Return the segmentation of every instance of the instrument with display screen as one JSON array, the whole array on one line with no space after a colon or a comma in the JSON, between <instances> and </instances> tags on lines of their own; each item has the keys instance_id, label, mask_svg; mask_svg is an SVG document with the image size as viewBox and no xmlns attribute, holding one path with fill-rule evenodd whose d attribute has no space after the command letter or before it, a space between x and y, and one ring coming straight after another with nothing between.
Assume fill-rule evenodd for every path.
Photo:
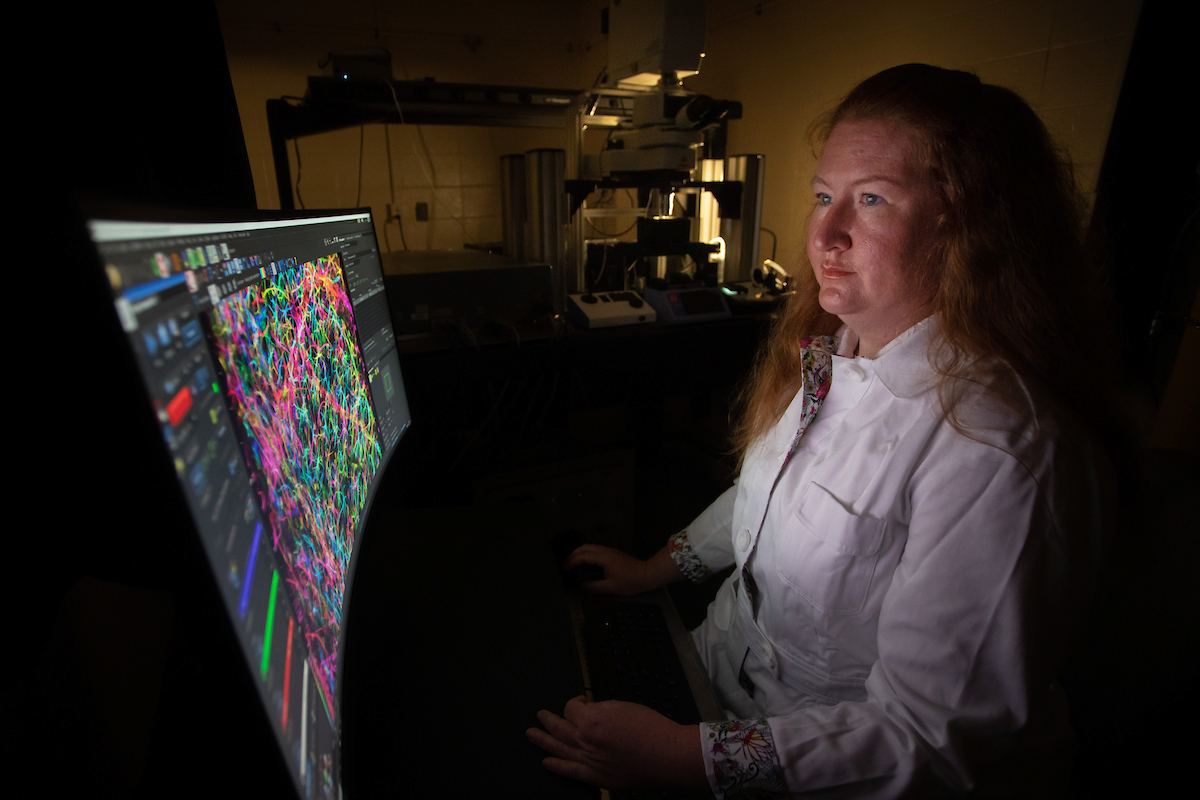
<instances>
[{"instance_id":1,"label":"instrument with display screen","mask_svg":"<svg viewBox=\"0 0 1200 800\"><path fill-rule=\"evenodd\" d=\"M91 219L88 228L108 278L117 315L132 350L193 521L274 733L300 796L323 794L340 787L340 660L346 599L352 582L361 532L382 473L410 421L370 212L360 211L203 218L183 214L164 221L156 211L140 219Z\"/></svg>"}]
</instances>

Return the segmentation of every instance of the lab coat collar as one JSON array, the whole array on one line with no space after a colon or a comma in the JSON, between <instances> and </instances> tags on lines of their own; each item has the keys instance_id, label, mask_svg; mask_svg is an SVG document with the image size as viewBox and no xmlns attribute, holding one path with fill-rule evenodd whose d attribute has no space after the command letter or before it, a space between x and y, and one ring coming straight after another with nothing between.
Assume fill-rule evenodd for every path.
<instances>
[{"instance_id":1,"label":"lab coat collar","mask_svg":"<svg viewBox=\"0 0 1200 800\"><path fill-rule=\"evenodd\" d=\"M852 360L869 373L874 372L893 395L899 398L912 398L931 390L937 383L937 373L930 361L931 346L940 329L935 318L930 316L912 326L883 347L875 357L870 359L853 355L858 343L858 334L844 324L835 337L836 355Z\"/></svg>"}]
</instances>

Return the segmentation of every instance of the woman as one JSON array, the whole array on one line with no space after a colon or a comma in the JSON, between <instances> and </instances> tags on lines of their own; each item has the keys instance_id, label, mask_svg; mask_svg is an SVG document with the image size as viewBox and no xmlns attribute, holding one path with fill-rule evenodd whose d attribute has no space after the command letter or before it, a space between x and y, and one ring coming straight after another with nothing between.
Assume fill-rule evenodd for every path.
<instances>
[{"instance_id":1,"label":"woman","mask_svg":"<svg viewBox=\"0 0 1200 800\"><path fill-rule=\"evenodd\" d=\"M602 547L582 546L567 562L601 564L606 578L587 586L592 591L629 594L736 565L693 637L729 719L682 727L635 703L569 701L562 718L544 710L529 737L549 753L545 766L564 775L609 786L662 785L710 789L718 796L835 790L848 796L890 797L933 788L1022 792L1045 783L1070 739L1065 703L1054 681L1095 569L1101 531L1095 456L1083 425L1098 413L1087 354L1098 349L1085 292L1096 284L1081 255L1078 199L1070 170L1032 110L1013 93L965 73L911 64L883 71L855 88L816 132L824 144L812 182L815 204L808 226L807 270L756 366L738 436L742 466L736 484L646 563Z\"/></svg>"}]
</instances>

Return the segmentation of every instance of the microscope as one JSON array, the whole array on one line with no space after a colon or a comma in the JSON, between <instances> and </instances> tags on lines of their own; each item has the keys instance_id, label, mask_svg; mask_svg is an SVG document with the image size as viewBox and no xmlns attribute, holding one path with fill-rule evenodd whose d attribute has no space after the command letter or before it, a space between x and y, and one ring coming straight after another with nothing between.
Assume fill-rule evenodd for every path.
<instances>
[{"instance_id":1,"label":"microscope","mask_svg":"<svg viewBox=\"0 0 1200 800\"><path fill-rule=\"evenodd\" d=\"M523 184L525 223L519 231L513 223L518 214L505 211L506 240L523 234L525 256L544 259L554 269L554 292L574 324L588 328L648 322L696 322L730 317L729 297L750 297L755 272L774 281L779 276L759 260L759 234L762 207L763 155L724 155L727 122L742 118L742 103L699 94L684 87L683 80L698 73L704 58L705 3L697 0L613 0L601 21L610 42L608 64L591 89L578 96L567 111L567 150L537 150L501 159L506 185ZM594 152L598 132L605 134L599 152Z\"/></svg>"},{"instance_id":2,"label":"microscope","mask_svg":"<svg viewBox=\"0 0 1200 800\"><path fill-rule=\"evenodd\" d=\"M577 118L581 132L616 108L623 112L610 125L600 153L578 153L578 172L566 181L572 211L568 227L573 237L576 292L570 298L573 319L592 328L592 317L601 312L605 322L620 318L615 311L640 312L636 305L639 295L662 322L701 322L730 316L729 291L719 287L750 280L758 262L758 231L761 219L763 162L762 155L724 156L726 124L743 116L741 102L719 99L687 90L682 81L699 72L704 58L705 3L680 0L621 0L608 8L609 62ZM631 199L622 228L637 238L603 236L593 222L597 216L615 213L604 201L622 190ZM599 190L601 199L593 208L580 196Z\"/></svg>"}]
</instances>

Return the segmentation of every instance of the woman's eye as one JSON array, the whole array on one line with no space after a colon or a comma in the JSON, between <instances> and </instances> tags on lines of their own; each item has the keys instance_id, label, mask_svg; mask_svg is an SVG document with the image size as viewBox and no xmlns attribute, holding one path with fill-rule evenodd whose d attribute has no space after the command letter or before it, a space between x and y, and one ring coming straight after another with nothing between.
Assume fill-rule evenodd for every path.
<instances>
[{"instance_id":1,"label":"woman's eye","mask_svg":"<svg viewBox=\"0 0 1200 800\"><path fill-rule=\"evenodd\" d=\"M815 198L816 196L817 205L822 206L826 206L830 204L832 200L831 196L825 193L816 193Z\"/></svg>"},{"instance_id":2,"label":"woman's eye","mask_svg":"<svg viewBox=\"0 0 1200 800\"><path fill-rule=\"evenodd\" d=\"M870 206L878 205L882 202L882 198L880 196L868 193L864 193L862 196L864 204Z\"/></svg>"}]
</instances>

